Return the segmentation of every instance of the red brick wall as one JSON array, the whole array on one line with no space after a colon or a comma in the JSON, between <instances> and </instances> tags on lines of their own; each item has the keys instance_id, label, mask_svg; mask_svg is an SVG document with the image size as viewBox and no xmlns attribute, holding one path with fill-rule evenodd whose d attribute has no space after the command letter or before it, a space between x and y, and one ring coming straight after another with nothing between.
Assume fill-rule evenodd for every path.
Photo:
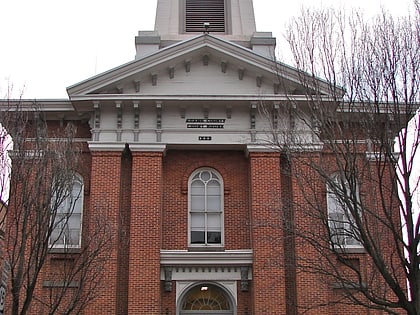
<instances>
[{"instance_id":1,"label":"red brick wall","mask_svg":"<svg viewBox=\"0 0 420 315\"><path fill-rule=\"evenodd\" d=\"M223 177L225 193L224 198L224 215L225 249L250 249L249 216L248 163L243 151L174 151L168 151L164 159L164 174L163 217L163 249L187 249L188 245L188 178L194 170L201 167L208 167L216 169Z\"/></svg>"},{"instance_id":2,"label":"red brick wall","mask_svg":"<svg viewBox=\"0 0 420 315\"><path fill-rule=\"evenodd\" d=\"M240 283L238 280L237 287L237 291L238 295L237 300L238 298L237 305L237 313L238 315L242 314L247 315L251 315L252 313L252 293L251 291L252 283L250 280L249 291L247 292L242 292L241 289Z\"/></svg>"},{"instance_id":3,"label":"red brick wall","mask_svg":"<svg viewBox=\"0 0 420 315\"><path fill-rule=\"evenodd\" d=\"M165 292L163 286L163 282L161 287L162 295L162 305L161 310L162 308L161 314L168 315L172 315L176 314L176 282L172 280L172 291L170 292Z\"/></svg>"},{"instance_id":4,"label":"red brick wall","mask_svg":"<svg viewBox=\"0 0 420 315\"><path fill-rule=\"evenodd\" d=\"M326 227L321 221L321 210L327 215L326 192L325 180L311 167L311 163L325 171L325 175L332 174L338 171L336 164L337 154L321 153L302 153L292 160L293 175L292 179L293 191L293 203L295 210L295 216L296 228L299 234L296 241L297 269L298 276L296 280L298 309L312 315L334 314L369 314L374 315L383 313L383 311L369 310L363 307L354 305L344 305L349 300L343 300L345 291L340 287L337 279L327 273L335 268L350 277L355 277L355 273L341 263L329 251L329 246L327 242ZM377 204L379 197L375 180L377 169L366 160L364 160L365 153L362 149L358 167L362 176L360 180L360 197L365 205L372 211L373 215L365 214L365 223L369 225L369 220L376 217L375 212L383 217L382 206ZM362 277L366 277L366 283L374 279L379 288L386 288L379 276L373 271L372 262L366 253L351 253L346 256L347 261L358 265L361 271ZM377 220L372 230L380 240L377 244L382 246L382 251L390 260L392 246L387 246L393 242L380 227ZM308 241L318 239L320 243L314 246L310 245ZM395 207L396 221L399 212ZM333 303L333 301L341 301L342 303ZM373 175L372 179L366 178ZM309 237L305 240L305 234ZM319 246L327 246L323 249ZM317 270L318 266L322 270Z\"/></svg>"},{"instance_id":5,"label":"red brick wall","mask_svg":"<svg viewBox=\"0 0 420 315\"><path fill-rule=\"evenodd\" d=\"M53 289L49 288L47 289L43 286L44 282L48 282L54 280L63 281L62 273L64 272L59 268L65 263L70 264L79 257L79 254L71 255L62 253L49 255L46 258L38 278L34 293L34 298L31 304L29 314L43 314L47 312L47 307L44 303L50 303L50 290L55 291L62 290L62 288ZM84 183L84 215L86 219L83 226L83 235L82 239L85 239L89 234L90 185L91 167L91 155L84 140L90 137L89 127L87 123L86 124L75 121L71 122L75 128L76 132L73 139L73 143L76 150L81 152L78 163L74 164L76 172L82 176ZM48 121L48 137L52 138L57 137L66 137L64 130L69 122L53 121ZM10 210L9 215L13 215L17 205L15 203L17 199L12 198L10 201ZM68 296L65 296L61 304L60 309L68 306ZM30 177L25 177L25 181L31 185L34 183L34 179ZM12 186L18 190L11 193L19 196L21 186ZM6 315L10 310L11 304L9 300L6 303ZM26 173L20 168L16 173L22 175ZM28 142L28 148L32 147L34 143ZM10 290L7 294L7 299L11 298ZM71 294L73 289L67 290ZM10 224L8 227L14 229ZM26 165L30 166L32 164L28 163ZM11 289L9 284L8 290ZM82 138L81 142L78 138ZM7 234L12 235L12 233Z\"/></svg>"},{"instance_id":6,"label":"red brick wall","mask_svg":"<svg viewBox=\"0 0 420 315\"><path fill-rule=\"evenodd\" d=\"M286 297L294 294L299 305L298 312L313 305L326 303L339 296L340 290L334 290L317 274L303 273L298 268L295 287L289 283L284 264L290 261L284 256L292 254L285 250L284 227L284 207L293 207L296 228L302 231L313 231L314 224L310 217L303 215L309 195L325 196L325 184L310 168L300 163L301 159L292 161L292 169L296 174L303 173L314 185L302 191L299 182L294 175L289 178L290 191L285 191L283 186L286 176L282 176L280 155L276 153L250 153L248 158L242 151L192 151L170 150L165 155L155 152L134 152L131 166L131 195L122 193L121 178L126 176L121 169L121 152L92 152L92 158L85 157L85 169L79 170L85 180L85 208L83 222L83 232L86 237L95 216L106 214L116 236L121 224L121 205L130 205L130 231L128 279L123 283L118 283L117 253L122 244L115 244L111 253L111 259L106 266L105 288L100 292L100 297L91 304L84 314L119 314L123 308L117 311L119 288L126 288L127 314L175 314L175 281L172 292L163 292L160 276L160 249L188 249L188 178L195 169L208 166L215 169L223 176L225 192L224 205L225 249L254 249L253 277L249 292L241 292L238 282L238 314L285 314L293 310L293 304L286 310ZM307 314L366 314L366 310L355 307L332 306L313 310ZM303 242L296 241L296 253L316 257L316 253ZM293 201L288 205L282 202L282 198L293 195ZM358 258L364 269L367 262L362 254ZM87 172L91 168L90 179Z\"/></svg>"},{"instance_id":7,"label":"red brick wall","mask_svg":"<svg viewBox=\"0 0 420 315\"><path fill-rule=\"evenodd\" d=\"M164 188L162 217L163 241L163 249L188 249L188 178L196 168L206 167L215 168L221 175L224 182L224 217L225 249L249 249L251 245L250 236L248 160L243 151L191 151L171 150L166 153L163 164L163 184ZM172 292L162 292L162 314L176 314L175 295L175 280ZM241 292L238 281L238 314L252 314L251 292Z\"/></svg>"}]
</instances>

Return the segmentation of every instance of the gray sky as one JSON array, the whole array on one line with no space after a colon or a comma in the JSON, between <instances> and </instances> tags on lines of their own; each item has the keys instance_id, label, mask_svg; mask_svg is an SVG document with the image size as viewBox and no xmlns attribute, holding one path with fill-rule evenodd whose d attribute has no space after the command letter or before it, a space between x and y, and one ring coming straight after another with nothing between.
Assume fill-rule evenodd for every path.
<instances>
[{"instance_id":1,"label":"gray sky","mask_svg":"<svg viewBox=\"0 0 420 315\"><path fill-rule=\"evenodd\" d=\"M152 30L154 26L156 0L119 0L118 2L106 0L74 0L70 1L56 0L0 0L0 99L7 96L8 86L13 86L12 97L18 97L23 89L23 98L67 98L66 88L87 78L133 60L135 53L134 38L139 30ZM286 22L293 16L298 15L301 6L341 6L347 1L337 0L254 0L254 8L258 31L271 31L276 38L281 39ZM369 16L379 12L382 6L396 15L405 15L412 0L351 0L352 7L360 8ZM277 50L282 53L286 48L278 41Z\"/></svg>"}]
</instances>

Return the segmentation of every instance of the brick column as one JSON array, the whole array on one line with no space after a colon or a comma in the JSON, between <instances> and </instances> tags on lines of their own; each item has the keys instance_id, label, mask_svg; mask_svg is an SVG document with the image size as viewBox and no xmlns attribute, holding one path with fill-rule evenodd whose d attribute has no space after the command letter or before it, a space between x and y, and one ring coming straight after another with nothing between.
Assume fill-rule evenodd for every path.
<instances>
[{"instance_id":1,"label":"brick column","mask_svg":"<svg viewBox=\"0 0 420 315\"><path fill-rule=\"evenodd\" d=\"M284 254L283 226L281 208L281 187L280 156L278 153L258 152L249 152L250 178L250 187L251 221L252 227L251 234L251 238L254 257L252 285L254 314L276 315L281 314L286 314L285 291Z\"/></svg>"},{"instance_id":2,"label":"brick column","mask_svg":"<svg viewBox=\"0 0 420 315\"><path fill-rule=\"evenodd\" d=\"M315 270L310 270L308 266L314 261L314 269L324 259L320 257L325 250L321 248L316 249L313 244L308 244L309 240L316 235L322 237L322 233L326 233L318 215L311 207L320 205L319 201L326 197L326 187L325 182L317 172L311 165L320 165L321 161L326 165L334 165L334 163L328 160L328 156L323 156L318 152L300 152L299 157L292 157L292 187L295 206L295 228L297 232L296 253L296 260L301 262L297 270L296 283L296 287L297 301L300 309L309 309L321 305L326 305L333 300L339 300L342 298L340 290L329 291L332 287L330 278ZM343 308L343 306L331 305L331 312L327 312L327 308L318 308L318 314L367 314L353 308ZM302 235L302 231L308 235L308 241ZM306 177L303 179L299 177L302 173ZM325 263L326 271L327 271L329 264ZM327 206L325 202L325 213L327 213ZM333 295L338 293L338 297ZM348 310L343 312L341 309ZM316 290L312 289L316 286Z\"/></svg>"},{"instance_id":3,"label":"brick column","mask_svg":"<svg viewBox=\"0 0 420 315\"><path fill-rule=\"evenodd\" d=\"M131 209L130 240L130 246L129 255L130 259L129 272L128 305L128 314L131 315L143 314L154 315L160 314L161 295L160 270L161 228L162 180L162 161L163 153L159 152L132 152L132 186Z\"/></svg>"},{"instance_id":4,"label":"brick column","mask_svg":"<svg viewBox=\"0 0 420 315\"><path fill-rule=\"evenodd\" d=\"M88 230L92 228L105 217L110 226L113 233L113 239L116 239L118 222L120 191L120 180L121 152L110 152L94 151L92 154L92 161L90 187L90 206L89 213L84 213L83 220L83 229L87 228ZM110 258L104 267L105 271L103 281L103 287L101 290L99 298L95 299L88 307L86 314L116 314L116 299L117 271L117 246L112 246Z\"/></svg>"}]
</instances>

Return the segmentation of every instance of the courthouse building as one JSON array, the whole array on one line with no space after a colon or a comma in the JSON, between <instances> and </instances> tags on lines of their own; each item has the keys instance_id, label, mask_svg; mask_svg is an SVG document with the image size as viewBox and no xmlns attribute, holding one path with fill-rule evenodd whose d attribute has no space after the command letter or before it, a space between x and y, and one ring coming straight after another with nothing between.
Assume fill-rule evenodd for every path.
<instances>
[{"instance_id":1,"label":"courthouse building","mask_svg":"<svg viewBox=\"0 0 420 315\"><path fill-rule=\"evenodd\" d=\"M274 61L276 40L270 32L257 32L252 0L158 0L154 31L139 31L135 38L136 58L132 61L68 87L68 100L39 100L49 119L63 122L72 121L78 128L78 140L84 146L85 166L73 184L85 192L76 205L69 233L54 240L55 260L60 253L59 248L80 248L88 236L84 227L94 216L98 205L106 205L107 220L113 228L114 236L110 259L105 266L105 285L85 310L85 314L214 314L239 315L294 314L315 302L325 305L338 288L324 286L320 277L298 272L293 264L297 251L305 253L305 247L292 241L293 232L285 231L281 210L298 217L292 203L303 201L302 193L290 176L288 163L278 148L274 148L268 143L270 131L285 128L297 130L305 143L305 152L318 152L322 147L311 126L292 115L287 100L291 94L298 107L306 98L300 85L298 70ZM358 314L348 306L347 310L323 308L310 314ZM49 283L48 273L42 273L42 282L46 288ZM319 86L328 97L328 87L321 80ZM260 111L262 103L270 114L270 119ZM348 243L359 254L357 244Z\"/></svg>"}]
</instances>

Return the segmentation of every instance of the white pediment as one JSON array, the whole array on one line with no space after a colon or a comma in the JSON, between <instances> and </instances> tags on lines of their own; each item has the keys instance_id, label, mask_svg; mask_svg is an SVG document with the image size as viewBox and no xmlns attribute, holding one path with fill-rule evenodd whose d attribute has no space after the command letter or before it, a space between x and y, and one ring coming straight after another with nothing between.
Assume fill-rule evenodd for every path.
<instances>
[{"instance_id":1,"label":"white pediment","mask_svg":"<svg viewBox=\"0 0 420 315\"><path fill-rule=\"evenodd\" d=\"M237 97L279 95L286 93L282 87L287 87L288 93L299 94L299 84L296 70L259 55L251 50L207 34L203 34L194 38L160 50L154 53L116 68L72 86L68 88L68 93L71 100L87 100L122 97L140 98L172 97L176 98L189 96L200 97L226 97L233 96Z\"/></svg>"}]
</instances>

